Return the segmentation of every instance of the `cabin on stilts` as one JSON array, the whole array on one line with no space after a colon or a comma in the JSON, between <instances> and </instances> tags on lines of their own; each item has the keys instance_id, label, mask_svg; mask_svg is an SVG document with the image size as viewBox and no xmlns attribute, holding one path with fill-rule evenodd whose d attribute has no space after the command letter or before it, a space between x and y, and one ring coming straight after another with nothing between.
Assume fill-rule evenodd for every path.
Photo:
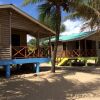
<instances>
[{"instance_id":1,"label":"cabin on stilts","mask_svg":"<svg viewBox=\"0 0 100 100\"><path fill-rule=\"evenodd\" d=\"M55 35L55 32L50 29L39 22L35 19L24 12L15 6L13 5L0 5L0 66L4 66L4 67L6 70L6 76L7 78L10 77L10 66L13 64L20 64L31 63L35 63L36 65L36 71L39 72L39 64L43 62L46 62L50 60L51 52L50 46L51 48L50 42L47 49L45 50L39 46L39 39L47 37L49 37L49 43L50 41L50 37ZM30 35L35 37L37 41L37 49L34 51L29 51L27 44L27 34L31 34Z\"/></svg>"},{"instance_id":2,"label":"cabin on stilts","mask_svg":"<svg viewBox=\"0 0 100 100\"><path fill-rule=\"evenodd\" d=\"M66 57L70 58L81 57L100 57L100 31L88 31L90 32L85 32L75 33L68 35L60 36L59 40L58 45L57 57L60 58ZM52 50L53 52L55 38L53 38L51 39L52 43Z\"/></svg>"}]
</instances>

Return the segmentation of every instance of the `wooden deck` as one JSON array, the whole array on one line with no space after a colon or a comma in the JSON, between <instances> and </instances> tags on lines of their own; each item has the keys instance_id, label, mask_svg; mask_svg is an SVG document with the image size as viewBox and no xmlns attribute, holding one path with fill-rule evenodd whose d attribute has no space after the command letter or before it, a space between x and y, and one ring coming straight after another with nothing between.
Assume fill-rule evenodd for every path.
<instances>
[{"instance_id":1,"label":"wooden deck","mask_svg":"<svg viewBox=\"0 0 100 100\"><path fill-rule=\"evenodd\" d=\"M10 72L11 74L10 70L10 66L14 64L15 65L16 65L20 64L18 65L23 64L28 64L32 63L36 65L35 68L36 68L36 72L38 73L40 69L39 68L40 63L47 62L48 62L52 59L50 59L51 55L51 51L50 46L46 47L38 47L40 48L33 50L35 49L30 49L29 46L13 46L12 49L12 59L7 59L9 60L6 59L0 60L0 66L4 66L6 74L6 78L9 78L10 76Z\"/></svg>"},{"instance_id":2,"label":"wooden deck","mask_svg":"<svg viewBox=\"0 0 100 100\"><path fill-rule=\"evenodd\" d=\"M33 50L35 49L31 49L31 51L28 46L13 46L12 49L12 57L13 59L17 58L15 59L24 58L39 58L43 57L46 58L51 56L51 53L50 55L51 51L49 47L45 48L40 48Z\"/></svg>"},{"instance_id":3,"label":"wooden deck","mask_svg":"<svg viewBox=\"0 0 100 100\"><path fill-rule=\"evenodd\" d=\"M57 57L96 57L97 56L96 51L95 49L94 49L80 50L76 49L77 50L66 50L62 51L57 54Z\"/></svg>"}]
</instances>

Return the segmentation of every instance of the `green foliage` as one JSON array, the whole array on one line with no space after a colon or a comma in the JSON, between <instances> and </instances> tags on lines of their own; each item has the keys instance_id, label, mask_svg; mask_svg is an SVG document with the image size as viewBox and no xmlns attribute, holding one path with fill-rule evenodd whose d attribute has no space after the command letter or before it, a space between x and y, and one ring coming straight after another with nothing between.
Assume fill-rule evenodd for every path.
<instances>
[{"instance_id":1,"label":"green foliage","mask_svg":"<svg viewBox=\"0 0 100 100\"><path fill-rule=\"evenodd\" d=\"M62 24L60 28L60 32L64 32L66 28L64 24Z\"/></svg>"},{"instance_id":2,"label":"green foliage","mask_svg":"<svg viewBox=\"0 0 100 100\"><path fill-rule=\"evenodd\" d=\"M73 11L73 6L72 6L74 2L74 5L77 5L79 1L80 0L71 0L73 1L69 0L24 0L23 6L24 5L33 4L37 3L38 4L39 16L39 21L43 24L55 31L56 31L56 24L57 26L56 21L58 18L59 17L55 15L57 14L56 11L56 6L59 5L60 7L60 11L61 9L60 14L62 10L66 11L68 13ZM66 31L65 30L65 26L63 25L59 26L61 27L60 32Z\"/></svg>"},{"instance_id":3,"label":"green foliage","mask_svg":"<svg viewBox=\"0 0 100 100\"><path fill-rule=\"evenodd\" d=\"M28 43L28 48L30 52L36 50L36 40L35 39L31 39Z\"/></svg>"},{"instance_id":4,"label":"green foliage","mask_svg":"<svg viewBox=\"0 0 100 100\"><path fill-rule=\"evenodd\" d=\"M48 44L49 43L45 41L48 40L48 37L46 38L39 39L39 45L42 46L47 46ZM36 39L32 39L28 42L28 46L32 48L36 48Z\"/></svg>"},{"instance_id":5,"label":"green foliage","mask_svg":"<svg viewBox=\"0 0 100 100\"><path fill-rule=\"evenodd\" d=\"M48 42L45 41L48 41L48 37L46 38L44 38L40 39L40 46L44 46L42 47L48 46Z\"/></svg>"},{"instance_id":6,"label":"green foliage","mask_svg":"<svg viewBox=\"0 0 100 100\"><path fill-rule=\"evenodd\" d=\"M36 44L36 39L31 39L28 43L29 46L34 46L35 48Z\"/></svg>"},{"instance_id":7,"label":"green foliage","mask_svg":"<svg viewBox=\"0 0 100 100\"><path fill-rule=\"evenodd\" d=\"M75 12L70 14L70 15L65 18L66 19L76 19L80 18L84 20L85 22L85 24L83 26L82 30L83 30L88 27L90 27L92 29L98 29L96 30L100 29L100 0L82 0L84 1L79 0L82 2L78 3L80 4L75 7Z\"/></svg>"},{"instance_id":8,"label":"green foliage","mask_svg":"<svg viewBox=\"0 0 100 100\"><path fill-rule=\"evenodd\" d=\"M24 0L24 2L23 2L23 6L29 5L28 4L35 4L36 3L42 2L43 0ZM45 0L44 0L45 1Z\"/></svg>"}]
</instances>

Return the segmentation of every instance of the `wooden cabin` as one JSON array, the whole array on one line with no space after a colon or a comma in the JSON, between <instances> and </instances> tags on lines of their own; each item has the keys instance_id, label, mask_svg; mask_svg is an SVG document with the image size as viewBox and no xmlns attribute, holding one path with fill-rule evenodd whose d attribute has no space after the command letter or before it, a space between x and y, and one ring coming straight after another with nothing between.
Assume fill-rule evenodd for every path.
<instances>
[{"instance_id":1,"label":"wooden cabin","mask_svg":"<svg viewBox=\"0 0 100 100\"><path fill-rule=\"evenodd\" d=\"M0 8L0 59L4 59L21 58L29 58L30 56L31 55L26 53L28 53L27 50L27 34L29 34L33 36L37 39L48 37L54 35L55 33L51 30L37 21L38 20L33 19L33 18L22 11L14 6L15 5L1 5ZM33 57L35 56L34 54Z\"/></svg>"},{"instance_id":2,"label":"wooden cabin","mask_svg":"<svg viewBox=\"0 0 100 100\"><path fill-rule=\"evenodd\" d=\"M44 50L39 47L39 39L47 37L50 37L55 35L55 32L50 29L39 22L35 19L24 12L15 6L13 5L0 5L0 65L5 65L9 73L8 72L7 77L9 77L10 70L9 70L11 64L15 64L30 63L39 63L40 59L33 59L34 58L49 58L51 54L49 53L51 53L50 49L50 45L48 45L48 49L46 49L47 51ZM27 41L27 34L29 34L34 37L36 38L37 42L37 50L29 52L31 51L28 50ZM28 58L32 58L32 59L28 59Z\"/></svg>"},{"instance_id":3,"label":"wooden cabin","mask_svg":"<svg viewBox=\"0 0 100 100\"><path fill-rule=\"evenodd\" d=\"M68 58L77 57L100 57L100 32L96 32L92 31L90 32L82 32L69 35L61 36L60 35L58 46L57 57L70 57ZM54 42L54 38L52 38L52 52L53 50L54 44L53 40Z\"/></svg>"}]
</instances>

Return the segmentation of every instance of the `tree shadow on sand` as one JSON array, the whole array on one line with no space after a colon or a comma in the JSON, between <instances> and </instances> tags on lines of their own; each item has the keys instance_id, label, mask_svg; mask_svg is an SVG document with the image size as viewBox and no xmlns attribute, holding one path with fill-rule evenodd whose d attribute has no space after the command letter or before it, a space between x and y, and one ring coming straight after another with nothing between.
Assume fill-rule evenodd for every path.
<instances>
[{"instance_id":1,"label":"tree shadow on sand","mask_svg":"<svg viewBox=\"0 0 100 100\"><path fill-rule=\"evenodd\" d=\"M43 77L43 75L40 75L36 77L32 76L25 78L17 78L17 77L13 79L14 78L0 82L0 100L74 100L85 97L93 97L100 96L100 91L96 91L99 89L100 89L100 79L95 79L95 82L81 83L81 82L77 80L65 79L64 75L65 76L72 75L76 73L73 70L72 72L65 70L66 71L62 71L62 73L51 74L46 76L47 77Z\"/></svg>"}]
</instances>

